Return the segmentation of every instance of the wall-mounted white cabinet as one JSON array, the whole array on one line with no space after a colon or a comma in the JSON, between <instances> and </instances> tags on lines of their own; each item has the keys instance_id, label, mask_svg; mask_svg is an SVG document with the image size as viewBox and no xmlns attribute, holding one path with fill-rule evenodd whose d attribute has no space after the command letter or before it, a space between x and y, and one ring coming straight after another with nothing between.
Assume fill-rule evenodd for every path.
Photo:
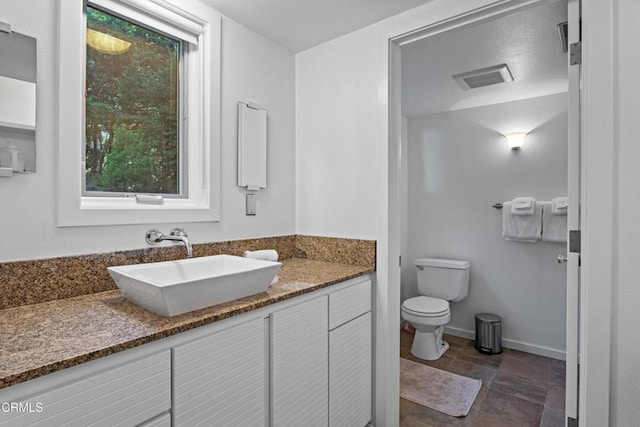
<instances>
[{"instance_id":1,"label":"wall-mounted white cabinet","mask_svg":"<svg viewBox=\"0 0 640 427\"><path fill-rule=\"evenodd\" d=\"M33 405L34 411L1 413L0 426L137 426L141 427L222 426L294 426L364 427L371 420L371 280L359 278L240 315L33 380L0 390L0 402L20 402ZM40 412L36 412L38 402L42 405Z\"/></svg>"},{"instance_id":2,"label":"wall-mounted white cabinet","mask_svg":"<svg viewBox=\"0 0 640 427\"><path fill-rule=\"evenodd\" d=\"M35 130L36 108L36 83L15 79L0 75L0 126L19 129L30 130Z\"/></svg>"}]
</instances>

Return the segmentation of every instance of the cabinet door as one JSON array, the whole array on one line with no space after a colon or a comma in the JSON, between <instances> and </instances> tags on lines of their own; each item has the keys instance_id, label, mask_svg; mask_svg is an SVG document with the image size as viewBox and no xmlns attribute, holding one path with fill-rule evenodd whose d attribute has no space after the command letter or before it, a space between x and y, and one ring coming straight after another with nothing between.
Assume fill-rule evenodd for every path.
<instances>
[{"instance_id":1,"label":"cabinet door","mask_svg":"<svg viewBox=\"0 0 640 427\"><path fill-rule=\"evenodd\" d=\"M222 427L227 426L237 427L264 426L267 420L266 416L266 347L267 319L256 319L174 348L173 352L174 362L174 423L176 427L197 425Z\"/></svg>"},{"instance_id":2,"label":"cabinet door","mask_svg":"<svg viewBox=\"0 0 640 427\"><path fill-rule=\"evenodd\" d=\"M271 342L272 360L272 403L271 424L278 427L321 426L326 427L328 423L328 308L327 297L323 296L271 314L272 329Z\"/></svg>"},{"instance_id":3,"label":"cabinet door","mask_svg":"<svg viewBox=\"0 0 640 427\"><path fill-rule=\"evenodd\" d=\"M53 389L28 398L20 402L23 406L20 410L0 413L0 426L18 427L23 426L39 426L43 427L54 426L135 426L169 410L171 406L171 366L170 351L166 351L93 374L85 378L67 383Z\"/></svg>"},{"instance_id":4,"label":"cabinet door","mask_svg":"<svg viewBox=\"0 0 640 427\"><path fill-rule=\"evenodd\" d=\"M364 427L371 419L371 377L372 373L371 332L371 313L367 313L330 332L329 337L330 360L329 371L329 426L334 427Z\"/></svg>"}]
</instances>

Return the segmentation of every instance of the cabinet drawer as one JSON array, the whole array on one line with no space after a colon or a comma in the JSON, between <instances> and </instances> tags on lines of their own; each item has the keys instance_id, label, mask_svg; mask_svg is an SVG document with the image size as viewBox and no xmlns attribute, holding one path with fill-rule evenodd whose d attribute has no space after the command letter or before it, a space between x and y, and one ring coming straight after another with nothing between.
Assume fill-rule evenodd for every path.
<instances>
[{"instance_id":1,"label":"cabinet drawer","mask_svg":"<svg viewBox=\"0 0 640 427\"><path fill-rule=\"evenodd\" d=\"M366 281L339 291L329 294L329 329L331 330L371 310L371 280Z\"/></svg>"},{"instance_id":2,"label":"cabinet drawer","mask_svg":"<svg viewBox=\"0 0 640 427\"><path fill-rule=\"evenodd\" d=\"M135 426L171 409L171 364L170 351L166 350L160 353L118 366L24 399L21 403L31 407L33 411L4 413L0 421L0 426L40 426L44 427L61 425L70 426L85 426L89 425L102 426Z\"/></svg>"}]
</instances>

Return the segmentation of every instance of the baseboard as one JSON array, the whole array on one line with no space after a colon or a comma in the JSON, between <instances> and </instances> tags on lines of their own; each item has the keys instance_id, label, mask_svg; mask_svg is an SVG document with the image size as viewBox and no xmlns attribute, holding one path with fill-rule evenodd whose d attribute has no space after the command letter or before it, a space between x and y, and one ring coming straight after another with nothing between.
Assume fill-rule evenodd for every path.
<instances>
[{"instance_id":1,"label":"baseboard","mask_svg":"<svg viewBox=\"0 0 640 427\"><path fill-rule=\"evenodd\" d=\"M525 343L503 337L502 342L503 347L516 350L551 358L564 361L566 358L566 353L563 351L533 344ZM445 333L455 336L466 338L471 340L475 339L475 332L458 328L446 326L445 329Z\"/></svg>"}]
</instances>

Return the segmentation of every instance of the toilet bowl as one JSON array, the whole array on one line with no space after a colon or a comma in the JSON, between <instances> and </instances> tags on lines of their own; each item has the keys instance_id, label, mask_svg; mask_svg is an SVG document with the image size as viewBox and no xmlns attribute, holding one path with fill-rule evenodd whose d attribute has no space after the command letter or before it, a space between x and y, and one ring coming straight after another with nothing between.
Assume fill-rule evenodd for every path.
<instances>
[{"instance_id":1,"label":"toilet bowl","mask_svg":"<svg viewBox=\"0 0 640 427\"><path fill-rule=\"evenodd\" d=\"M449 348L449 344L443 340L444 326L450 322L451 318L449 304L446 300L424 296L420 296L406 300L402 305L401 310L402 318L406 320L412 324L416 330L411 352L415 356L424 360L437 360Z\"/></svg>"},{"instance_id":2,"label":"toilet bowl","mask_svg":"<svg viewBox=\"0 0 640 427\"><path fill-rule=\"evenodd\" d=\"M411 323L416 330L411 352L415 357L426 360L437 360L448 350L449 344L444 341L443 337L445 325L449 323L451 319L449 301L455 302L463 299L467 296L468 290L470 261L429 258L421 258L414 261L417 271L418 292L421 296L410 298L404 301L401 307L401 315L403 319Z\"/></svg>"}]
</instances>

